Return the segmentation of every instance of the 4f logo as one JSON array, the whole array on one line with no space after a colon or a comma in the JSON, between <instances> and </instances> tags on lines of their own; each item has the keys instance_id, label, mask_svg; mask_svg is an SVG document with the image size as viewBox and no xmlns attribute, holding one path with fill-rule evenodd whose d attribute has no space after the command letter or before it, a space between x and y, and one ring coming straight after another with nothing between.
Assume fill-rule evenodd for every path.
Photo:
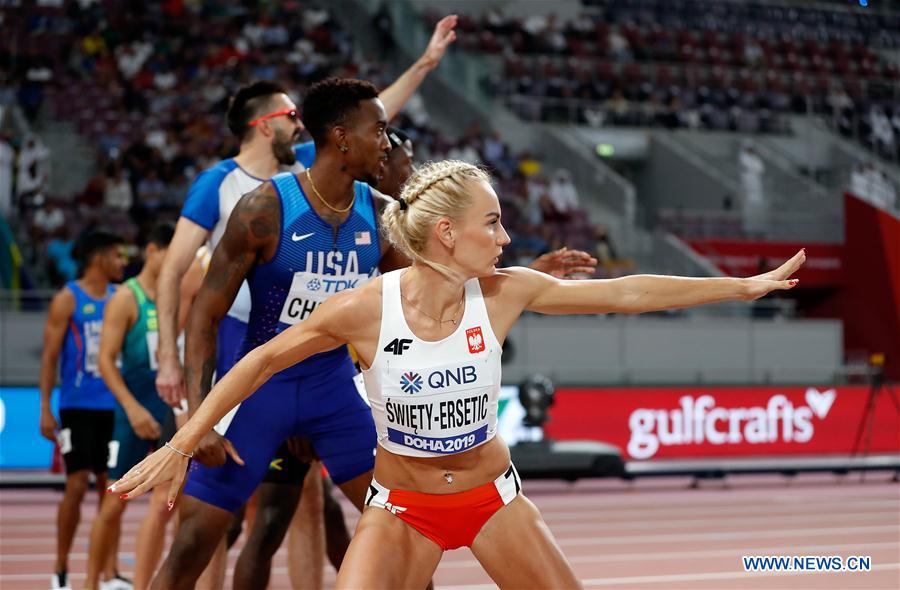
<instances>
[{"instance_id":1,"label":"4f logo","mask_svg":"<svg viewBox=\"0 0 900 590\"><path fill-rule=\"evenodd\" d=\"M478 327L467 329L466 333L468 348L470 353L475 354L485 350L485 346L481 327L479 325Z\"/></svg>"},{"instance_id":2,"label":"4f logo","mask_svg":"<svg viewBox=\"0 0 900 590\"><path fill-rule=\"evenodd\" d=\"M389 511L393 514L399 514L406 511L408 508L395 505L388 501L389 502L385 502L384 508Z\"/></svg>"},{"instance_id":3,"label":"4f logo","mask_svg":"<svg viewBox=\"0 0 900 590\"><path fill-rule=\"evenodd\" d=\"M394 355L402 355L404 351L408 350L412 342L412 339L398 339L396 338L385 346L384 351L392 353Z\"/></svg>"}]
</instances>

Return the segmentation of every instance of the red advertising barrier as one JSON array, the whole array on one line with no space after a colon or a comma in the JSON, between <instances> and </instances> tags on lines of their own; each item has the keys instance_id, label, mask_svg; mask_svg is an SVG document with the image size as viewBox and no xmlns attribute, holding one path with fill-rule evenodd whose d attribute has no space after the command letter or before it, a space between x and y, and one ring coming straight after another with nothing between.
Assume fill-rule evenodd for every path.
<instances>
[{"instance_id":1,"label":"red advertising barrier","mask_svg":"<svg viewBox=\"0 0 900 590\"><path fill-rule=\"evenodd\" d=\"M546 435L557 440L594 439L617 445L629 459L708 458L818 454L848 454L852 452L857 433L864 416L870 389L863 386L840 387L707 387L559 389L545 429ZM887 389L876 397L869 453L900 452L900 416Z\"/></svg>"},{"instance_id":2,"label":"red advertising barrier","mask_svg":"<svg viewBox=\"0 0 900 590\"><path fill-rule=\"evenodd\" d=\"M900 218L893 216L850 194L845 194L845 231L844 266L846 277L846 285L841 294L841 316L844 321L844 342L846 350L861 350L871 353L882 353L886 356L885 373L889 379L900 380Z\"/></svg>"},{"instance_id":3,"label":"red advertising barrier","mask_svg":"<svg viewBox=\"0 0 900 590\"><path fill-rule=\"evenodd\" d=\"M774 269L795 254L801 248L806 248L807 260L798 276L801 280L801 287L838 287L844 284L843 246L839 244L818 244L814 243L711 239L707 240L688 240L689 245L696 251L706 257L727 275L744 277L751 276Z\"/></svg>"}]
</instances>

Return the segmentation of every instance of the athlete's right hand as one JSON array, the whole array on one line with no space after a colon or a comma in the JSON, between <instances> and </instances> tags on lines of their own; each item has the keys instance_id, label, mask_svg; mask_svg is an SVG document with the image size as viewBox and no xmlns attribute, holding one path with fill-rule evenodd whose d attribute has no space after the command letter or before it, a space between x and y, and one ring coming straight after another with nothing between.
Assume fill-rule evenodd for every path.
<instances>
[{"instance_id":1,"label":"athlete's right hand","mask_svg":"<svg viewBox=\"0 0 900 590\"><path fill-rule=\"evenodd\" d=\"M158 367L156 381L156 388L161 398L171 407L178 407L182 400L186 398L186 389L182 365L177 355L164 355L160 354L158 358Z\"/></svg>"},{"instance_id":2,"label":"athlete's right hand","mask_svg":"<svg viewBox=\"0 0 900 590\"><path fill-rule=\"evenodd\" d=\"M133 467L120 479L107 487L108 493L117 493L122 500L130 500L170 481L172 482L168 495L168 507L171 512L185 476L189 463L189 458L179 454L166 447L162 447Z\"/></svg>"},{"instance_id":3,"label":"athlete's right hand","mask_svg":"<svg viewBox=\"0 0 900 590\"><path fill-rule=\"evenodd\" d=\"M194 458L207 467L218 467L224 465L228 456L241 466L245 464L230 441L213 430L204 436L194 451Z\"/></svg>"},{"instance_id":4,"label":"athlete's right hand","mask_svg":"<svg viewBox=\"0 0 900 590\"><path fill-rule=\"evenodd\" d=\"M58 423L51 411L49 409L41 411L40 420L40 427L41 435L52 442L56 442L56 432L58 428Z\"/></svg>"},{"instance_id":5,"label":"athlete's right hand","mask_svg":"<svg viewBox=\"0 0 900 590\"><path fill-rule=\"evenodd\" d=\"M146 440L158 440L161 436L161 429L160 425L144 407L137 403L136 403L126 411L128 419L133 430L139 438Z\"/></svg>"}]
</instances>

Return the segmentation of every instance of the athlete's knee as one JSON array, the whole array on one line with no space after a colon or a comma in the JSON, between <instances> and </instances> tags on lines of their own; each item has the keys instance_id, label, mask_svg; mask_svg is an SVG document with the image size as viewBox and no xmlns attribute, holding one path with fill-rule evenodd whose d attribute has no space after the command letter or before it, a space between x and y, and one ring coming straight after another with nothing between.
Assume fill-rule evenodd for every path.
<instances>
[{"instance_id":1,"label":"athlete's knee","mask_svg":"<svg viewBox=\"0 0 900 590\"><path fill-rule=\"evenodd\" d=\"M189 497L185 496L182 501L181 521L169 556L177 561L199 559L207 554L211 555L226 531L231 514Z\"/></svg>"},{"instance_id":2,"label":"athlete's knee","mask_svg":"<svg viewBox=\"0 0 900 590\"><path fill-rule=\"evenodd\" d=\"M147 515L160 520L167 523L173 513L173 511L168 510L168 499L167 494L168 488L158 488L151 497ZM165 490L161 493L156 493L161 490Z\"/></svg>"},{"instance_id":3,"label":"athlete's knee","mask_svg":"<svg viewBox=\"0 0 900 590\"><path fill-rule=\"evenodd\" d=\"M226 535L226 543L229 548L236 542L242 532L244 519L245 518L246 504L237 511L234 514L229 525Z\"/></svg>"},{"instance_id":4,"label":"athlete's knee","mask_svg":"<svg viewBox=\"0 0 900 590\"><path fill-rule=\"evenodd\" d=\"M68 475L66 479L65 495L68 499L80 501L83 498L87 491L89 482L89 472L86 470L82 470Z\"/></svg>"},{"instance_id":5,"label":"athlete's knee","mask_svg":"<svg viewBox=\"0 0 900 590\"><path fill-rule=\"evenodd\" d=\"M254 545L254 550L261 556L271 556L277 551L283 541L293 516L293 508L280 503L259 508L253 527L253 532L247 546Z\"/></svg>"},{"instance_id":6,"label":"athlete's knee","mask_svg":"<svg viewBox=\"0 0 900 590\"><path fill-rule=\"evenodd\" d=\"M110 495L104 497L99 510L95 518L105 525L110 525L119 522L125 509L125 504L122 500Z\"/></svg>"},{"instance_id":7,"label":"athlete's knee","mask_svg":"<svg viewBox=\"0 0 900 590\"><path fill-rule=\"evenodd\" d=\"M261 557L267 557L273 555L281 545L295 513L300 497L300 488L292 486L273 484L263 484L259 489L257 513L248 542L248 547Z\"/></svg>"}]
</instances>

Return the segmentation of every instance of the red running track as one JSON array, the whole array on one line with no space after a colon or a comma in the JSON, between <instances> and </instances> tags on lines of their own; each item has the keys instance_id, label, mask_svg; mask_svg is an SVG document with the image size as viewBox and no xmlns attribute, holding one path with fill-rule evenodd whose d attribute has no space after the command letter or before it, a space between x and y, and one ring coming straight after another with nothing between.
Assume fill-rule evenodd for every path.
<instances>
[{"instance_id":1,"label":"red running track","mask_svg":"<svg viewBox=\"0 0 900 590\"><path fill-rule=\"evenodd\" d=\"M690 488L690 478L647 479L634 482L595 480L569 484L561 482L525 482L525 491L537 505L587 588L745 588L764 589L877 588L900 589L900 487L886 474L868 474L862 483L858 474L840 477L829 474L808 474L790 478L778 476L736 476L721 482L705 482L697 489ZM4 590L47 589L54 557L54 524L59 492L47 490L0 490L0 587ZM745 573L741 555L871 555L872 571L859 573ZM495 588L467 549L447 553L434 578L438 588ZM94 501L86 502L70 561L72 587L78 589L85 576L88 528L94 512ZM133 565L134 536L146 505L138 500L126 514L120 551L120 568L128 573ZM289 589L284 548L276 556L270 589ZM356 524L355 509L344 503L349 526ZM325 588L333 586L335 573L327 566ZM231 550L231 566L238 552Z\"/></svg>"}]
</instances>

